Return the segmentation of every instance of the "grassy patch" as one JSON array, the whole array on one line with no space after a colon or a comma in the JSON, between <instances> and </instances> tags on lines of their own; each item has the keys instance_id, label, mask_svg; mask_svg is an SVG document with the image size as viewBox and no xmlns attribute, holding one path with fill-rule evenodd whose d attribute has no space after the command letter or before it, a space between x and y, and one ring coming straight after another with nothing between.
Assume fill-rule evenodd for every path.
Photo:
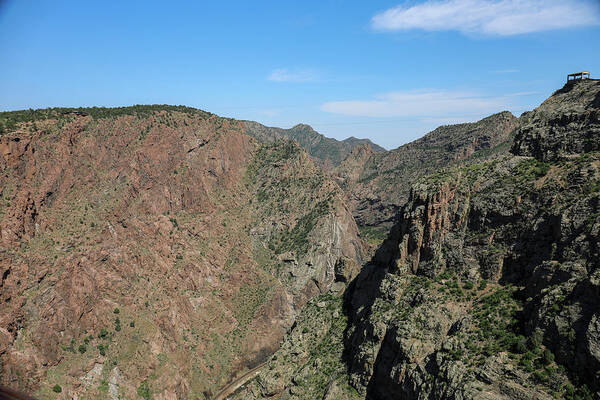
<instances>
[{"instance_id":1,"label":"grassy patch","mask_svg":"<svg viewBox=\"0 0 600 400\"><path fill-rule=\"evenodd\" d=\"M387 237L387 230L376 227L368 226L364 226L359 228L359 230L362 238L366 240L369 244L375 246L379 246Z\"/></svg>"}]
</instances>

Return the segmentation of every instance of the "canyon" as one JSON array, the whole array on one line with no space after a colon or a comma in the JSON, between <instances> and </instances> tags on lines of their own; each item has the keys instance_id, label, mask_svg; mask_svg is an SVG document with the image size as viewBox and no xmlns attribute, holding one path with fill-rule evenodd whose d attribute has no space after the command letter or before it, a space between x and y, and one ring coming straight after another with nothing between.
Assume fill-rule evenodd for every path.
<instances>
[{"instance_id":1,"label":"canyon","mask_svg":"<svg viewBox=\"0 0 600 400\"><path fill-rule=\"evenodd\" d=\"M234 399L497 399L594 398L600 389L599 239L600 223L600 81L569 82L536 109L517 117L505 111L472 123L443 126L413 142L388 152L367 140L326 138L304 124L285 130L227 118L182 106L138 106L118 108L50 109L0 113L0 304L0 383L43 398L100 398L211 399L236 378L250 377L230 392Z\"/></svg>"}]
</instances>

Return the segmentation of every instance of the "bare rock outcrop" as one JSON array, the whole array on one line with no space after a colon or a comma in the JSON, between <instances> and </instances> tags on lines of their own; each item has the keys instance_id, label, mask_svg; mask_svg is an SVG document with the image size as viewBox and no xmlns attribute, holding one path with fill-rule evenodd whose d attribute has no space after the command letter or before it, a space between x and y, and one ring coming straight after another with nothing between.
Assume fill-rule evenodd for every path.
<instances>
[{"instance_id":1,"label":"bare rock outcrop","mask_svg":"<svg viewBox=\"0 0 600 400\"><path fill-rule=\"evenodd\" d=\"M597 138L600 134L600 80L583 80L569 82L534 110L523 115L511 151L515 154L532 156L541 161L555 161L573 155L600 150L600 142Z\"/></svg>"}]
</instances>

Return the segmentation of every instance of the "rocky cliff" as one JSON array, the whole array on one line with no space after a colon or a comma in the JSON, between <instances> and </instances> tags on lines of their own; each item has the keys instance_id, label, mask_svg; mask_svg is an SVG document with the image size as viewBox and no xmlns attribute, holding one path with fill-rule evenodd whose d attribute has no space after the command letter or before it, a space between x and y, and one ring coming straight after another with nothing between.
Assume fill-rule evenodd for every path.
<instances>
[{"instance_id":1,"label":"rocky cliff","mask_svg":"<svg viewBox=\"0 0 600 400\"><path fill-rule=\"evenodd\" d=\"M600 153L596 150L600 139L597 134L599 85L594 82L579 82L557 92L520 123L510 154L484 158L481 162L451 166L417 180L390 233L373 258L350 285L343 298L333 295L314 300L317 314L308 307L282 345L255 381L238 394L238 398L263 398L280 393L280 398L401 399L591 399L600 397L600 336L599 331L600 277ZM562 141L572 119L578 120L566 145ZM533 137L544 138L546 143L537 143Z\"/></svg>"},{"instance_id":2,"label":"rocky cliff","mask_svg":"<svg viewBox=\"0 0 600 400\"><path fill-rule=\"evenodd\" d=\"M537 109L523 115L519 130L512 149L514 153L533 156L537 159L544 161L554 161L582 153L600 150L600 143L597 138L600 133L600 125L598 121L598 111L600 107L599 80L572 81L556 92Z\"/></svg>"},{"instance_id":3,"label":"rocky cliff","mask_svg":"<svg viewBox=\"0 0 600 400\"><path fill-rule=\"evenodd\" d=\"M40 398L207 398L239 371L257 364L274 351L306 302L313 296L327 292L341 278L349 280L357 273L364 247L340 188L317 168L305 151L290 141L262 144L247 134L245 123L184 107L140 106L116 109L55 109L1 113L0 165L0 383L34 393Z\"/></svg>"},{"instance_id":4,"label":"rocky cliff","mask_svg":"<svg viewBox=\"0 0 600 400\"><path fill-rule=\"evenodd\" d=\"M412 184L420 177L434 172L443 167L487 156L492 152L507 152L509 147L508 140L517 123L517 119L508 112L502 112L473 123L442 126L419 139L388 152L374 153L366 158L364 150L354 151L336 170L333 174L347 193L354 216L359 226L376 237L388 231L394 223L397 213L407 200Z\"/></svg>"}]
</instances>

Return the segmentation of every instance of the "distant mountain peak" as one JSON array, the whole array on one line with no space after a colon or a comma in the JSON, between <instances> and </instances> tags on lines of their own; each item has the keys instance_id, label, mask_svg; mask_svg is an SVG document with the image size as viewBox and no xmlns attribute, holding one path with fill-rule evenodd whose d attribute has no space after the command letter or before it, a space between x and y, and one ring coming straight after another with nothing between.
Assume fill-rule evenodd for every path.
<instances>
[{"instance_id":1,"label":"distant mountain peak","mask_svg":"<svg viewBox=\"0 0 600 400\"><path fill-rule=\"evenodd\" d=\"M295 140L301 146L323 167L327 169L338 166L351 152L355 147L367 144L376 152L383 152L387 151L383 147L379 146L368 139L359 139L352 136L341 141L336 139L327 137L314 130L310 125L301 123L293 126L292 128L286 129L274 127L268 127L256 122L250 121L244 121L248 134L264 142L269 142L284 138L289 138Z\"/></svg>"},{"instance_id":2,"label":"distant mountain peak","mask_svg":"<svg viewBox=\"0 0 600 400\"><path fill-rule=\"evenodd\" d=\"M305 129L317 132L312 127L312 126L302 123L300 123L295 125L291 128L292 130L299 129Z\"/></svg>"}]
</instances>

